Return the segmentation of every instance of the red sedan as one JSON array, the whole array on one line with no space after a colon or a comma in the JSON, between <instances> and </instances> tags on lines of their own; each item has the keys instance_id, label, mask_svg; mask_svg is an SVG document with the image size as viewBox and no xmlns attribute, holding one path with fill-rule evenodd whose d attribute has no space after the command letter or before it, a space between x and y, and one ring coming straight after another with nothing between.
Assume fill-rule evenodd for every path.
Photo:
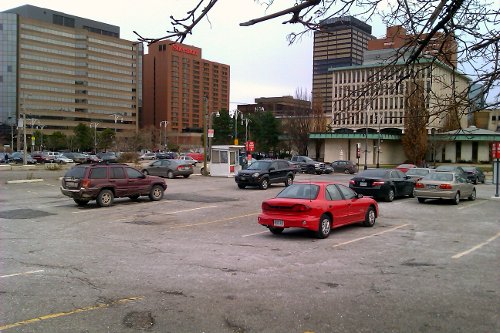
<instances>
[{"instance_id":1,"label":"red sedan","mask_svg":"<svg viewBox=\"0 0 500 333\"><path fill-rule=\"evenodd\" d=\"M378 215L378 204L374 199L360 195L344 185L330 182L313 182L301 183L297 182L285 188L274 198L266 200L262 203L262 212L258 217L258 223L266 227L274 234L279 234L286 228L296 227L308 229L314 231L319 239L328 237L332 228L355 223L361 223L368 228L373 226Z\"/></svg>"},{"instance_id":2,"label":"red sedan","mask_svg":"<svg viewBox=\"0 0 500 333\"><path fill-rule=\"evenodd\" d=\"M406 173L409 169L414 168L418 167L417 166L413 164L401 164L396 167L396 169L397 169L403 172L404 173Z\"/></svg>"}]
</instances>

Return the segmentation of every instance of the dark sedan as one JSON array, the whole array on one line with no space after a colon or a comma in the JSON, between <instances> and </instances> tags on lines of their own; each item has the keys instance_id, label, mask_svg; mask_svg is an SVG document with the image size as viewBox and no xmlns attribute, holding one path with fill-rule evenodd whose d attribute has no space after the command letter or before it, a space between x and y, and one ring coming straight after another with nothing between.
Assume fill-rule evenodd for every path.
<instances>
[{"instance_id":1,"label":"dark sedan","mask_svg":"<svg viewBox=\"0 0 500 333\"><path fill-rule=\"evenodd\" d=\"M463 166L462 168L465 172L467 176L467 179L473 183L474 184L483 183L484 185L485 181L485 175L481 169L477 167L473 166Z\"/></svg>"},{"instance_id":2,"label":"dark sedan","mask_svg":"<svg viewBox=\"0 0 500 333\"><path fill-rule=\"evenodd\" d=\"M383 199L390 202L394 200L395 197L403 197L405 196L414 197L415 181L399 170L395 169L369 169L359 173L356 177L355 177L350 180L349 187L357 193L374 197L378 199Z\"/></svg>"},{"instance_id":3,"label":"dark sedan","mask_svg":"<svg viewBox=\"0 0 500 333\"><path fill-rule=\"evenodd\" d=\"M13 162L17 164L21 164L24 163L24 156L23 152L15 152L11 154L9 158L9 162ZM37 164L37 161L29 154L27 154L26 157L26 163L29 164Z\"/></svg>"},{"instance_id":4,"label":"dark sedan","mask_svg":"<svg viewBox=\"0 0 500 333\"><path fill-rule=\"evenodd\" d=\"M147 175L152 175L170 178L170 179L174 178L178 176L182 176L187 179L193 172L193 168L192 164L186 162L181 160L171 159L159 159L152 162L141 171Z\"/></svg>"}]
</instances>

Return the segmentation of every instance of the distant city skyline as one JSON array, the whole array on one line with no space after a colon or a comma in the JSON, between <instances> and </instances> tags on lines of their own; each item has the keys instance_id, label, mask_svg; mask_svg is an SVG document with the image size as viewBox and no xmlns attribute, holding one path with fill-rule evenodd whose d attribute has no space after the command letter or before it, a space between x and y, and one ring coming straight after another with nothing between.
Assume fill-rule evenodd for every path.
<instances>
[{"instance_id":1,"label":"distant city skyline","mask_svg":"<svg viewBox=\"0 0 500 333\"><path fill-rule=\"evenodd\" d=\"M240 27L239 23L265 15L265 6L258 5L253 0L243 1L221 0L209 15L210 23L205 19L194 29L193 34L187 37L183 44L196 46L203 50L202 58L231 65L230 110L236 109L237 104L254 103L254 98L290 95L294 96L297 89L307 90L310 95L312 88L312 71L313 37L312 33L306 35L294 44L289 46L286 37L288 33L301 31L302 26L281 24L284 20L280 18L248 27ZM145 2L146 6L137 6L137 2L125 0L118 3L89 0L85 4L61 0L1 0L0 11L28 4L110 24L120 26L121 39L138 40L133 30L143 36L156 38L167 35L166 31L171 28L169 16L180 18L198 1L190 1L154 0ZM374 36L382 36L385 32L385 27L380 25L378 30L374 27ZM282 9L277 5L273 5L268 13Z\"/></svg>"}]
</instances>

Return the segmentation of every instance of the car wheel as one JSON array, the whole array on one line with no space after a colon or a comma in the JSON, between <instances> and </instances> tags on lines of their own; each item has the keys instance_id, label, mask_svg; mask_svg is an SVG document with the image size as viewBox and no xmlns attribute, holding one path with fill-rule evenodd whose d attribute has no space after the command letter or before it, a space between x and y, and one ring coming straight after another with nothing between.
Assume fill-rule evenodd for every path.
<instances>
[{"instance_id":1,"label":"car wheel","mask_svg":"<svg viewBox=\"0 0 500 333\"><path fill-rule=\"evenodd\" d=\"M283 232L284 228L276 227L268 227L270 232L274 234L281 234Z\"/></svg>"},{"instance_id":2,"label":"car wheel","mask_svg":"<svg viewBox=\"0 0 500 333\"><path fill-rule=\"evenodd\" d=\"M74 198L75 203L79 206L84 206L88 204L89 200L75 199Z\"/></svg>"},{"instance_id":3,"label":"car wheel","mask_svg":"<svg viewBox=\"0 0 500 333\"><path fill-rule=\"evenodd\" d=\"M476 177L473 182L474 185L477 185L478 183L478 178Z\"/></svg>"},{"instance_id":4,"label":"car wheel","mask_svg":"<svg viewBox=\"0 0 500 333\"><path fill-rule=\"evenodd\" d=\"M370 206L367 211L365 215L365 219L363 225L366 227L373 227L373 226L375 223L376 219L376 215L375 210L374 208Z\"/></svg>"},{"instance_id":5,"label":"car wheel","mask_svg":"<svg viewBox=\"0 0 500 333\"><path fill-rule=\"evenodd\" d=\"M246 185L240 184L238 184L238 188L243 189L247 186Z\"/></svg>"},{"instance_id":6,"label":"car wheel","mask_svg":"<svg viewBox=\"0 0 500 333\"><path fill-rule=\"evenodd\" d=\"M415 196L415 190L416 192L415 187L413 187L409 195L410 198L414 198Z\"/></svg>"},{"instance_id":7,"label":"car wheel","mask_svg":"<svg viewBox=\"0 0 500 333\"><path fill-rule=\"evenodd\" d=\"M291 176L287 176L287 178L284 184L285 184L285 187L287 187L293 184L293 177Z\"/></svg>"},{"instance_id":8,"label":"car wheel","mask_svg":"<svg viewBox=\"0 0 500 333\"><path fill-rule=\"evenodd\" d=\"M149 192L149 197L151 201L158 201L162 199L164 192L164 190L162 186L158 185L154 185L151 189L150 194Z\"/></svg>"},{"instance_id":9,"label":"car wheel","mask_svg":"<svg viewBox=\"0 0 500 333\"><path fill-rule=\"evenodd\" d=\"M385 201L391 202L393 201L395 196L394 189L392 188L390 188L387 194L385 199L387 200Z\"/></svg>"},{"instance_id":10,"label":"car wheel","mask_svg":"<svg viewBox=\"0 0 500 333\"><path fill-rule=\"evenodd\" d=\"M102 207L108 207L112 205L113 204L114 196L112 191L107 189L103 189L105 190L101 190L96 200L99 206Z\"/></svg>"},{"instance_id":11,"label":"car wheel","mask_svg":"<svg viewBox=\"0 0 500 333\"><path fill-rule=\"evenodd\" d=\"M460 201L460 194L457 192L455 195L454 200L453 198L453 203L454 205L458 205Z\"/></svg>"},{"instance_id":12,"label":"car wheel","mask_svg":"<svg viewBox=\"0 0 500 333\"><path fill-rule=\"evenodd\" d=\"M137 194L135 195L133 195L129 196L130 199L135 201L136 200L141 196Z\"/></svg>"},{"instance_id":13,"label":"car wheel","mask_svg":"<svg viewBox=\"0 0 500 333\"><path fill-rule=\"evenodd\" d=\"M473 201L476 199L476 191L474 188L471 194L468 198L468 200Z\"/></svg>"},{"instance_id":14,"label":"car wheel","mask_svg":"<svg viewBox=\"0 0 500 333\"><path fill-rule=\"evenodd\" d=\"M189 178L190 175L183 175L184 178Z\"/></svg>"},{"instance_id":15,"label":"car wheel","mask_svg":"<svg viewBox=\"0 0 500 333\"><path fill-rule=\"evenodd\" d=\"M172 171L170 169L167 173L167 178L172 179L174 178L174 175Z\"/></svg>"},{"instance_id":16,"label":"car wheel","mask_svg":"<svg viewBox=\"0 0 500 333\"><path fill-rule=\"evenodd\" d=\"M259 187L261 188L259 189L266 190L269 186L269 180L266 178L264 178L260 183Z\"/></svg>"},{"instance_id":17,"label":"car wheel","mask_svg":"<svg viewBox=\"0 0 500 333\"><path fill-rule=\"evenodd\" d=\"M345 169L344 172L346 174L350 174L350 173L349 169Z\"/></svg>"},{"instance_id":18,"label":"car wheel","mask_svg":"<svg viewBox=\"0 0 500 333\"><path fill-rule=\"evenodd\" d=\"M147 170L143 170L142 173L145 175L149 175L149 172Z\"/></svg>"},{"instance_id":19,"label":"car wheel","mask_svg":"<svg viewBox=\"0 0 500 333\"><path fill-rule=\"evenodd\" d=\"M417 198L419 203L425 203L426 199L424 198L419 198L421 197Z\"/></svg>"},{"instance_id":20,"label":"car wheel","mask_svg":"<svg viewBox=\"0 0 500 333\"><path fill-rule=\"evenodd\" d=\"M331 219L328 215L324 214L323 213L320 218L318 226L318 230L316 234L317 238L323 239L328 237L330 233L332 220Z\"/></svg>"}]
</instances>

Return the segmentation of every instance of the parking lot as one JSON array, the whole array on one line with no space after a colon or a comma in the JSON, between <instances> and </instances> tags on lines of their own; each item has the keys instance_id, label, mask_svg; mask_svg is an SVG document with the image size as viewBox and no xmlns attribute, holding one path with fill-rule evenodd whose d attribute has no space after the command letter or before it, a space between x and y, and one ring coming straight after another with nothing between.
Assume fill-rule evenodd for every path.
<instances>
[{"instance_id":1,"label":"parking lot","mask_svg":"<svg viewBox=\"0 0 500 333\"><path fill-rule=\"evenodd\" d=\"M59 178L64 171L32 171L30 176L14 176L12 171L0 171L1 285L0 332L382 332L500 332L499 304L500 200L493 198L496 189L492 184L477 185L477 201L463 201L457 206L437 201L420 204L417 199L403 198L390 202L379 202L380 216L373 228L350 226L333 230L329 238L321 240L315 238L313 233L298 229L286 230L280 235L274 235L256 222L262 200L273 196L284 187L280 184L263 191L256 188L238 189L233 179L197 176L169 180L163 201L152 202L145 197L136 202L126 199L117 199L112 207L100 208L93 202L81 208L59 192ZM347 185L352 175L310 175L300 174L296 180L334 180ZM7 178L43 178L33 183L6 183Z\"/></svg>"}]
</instances>

